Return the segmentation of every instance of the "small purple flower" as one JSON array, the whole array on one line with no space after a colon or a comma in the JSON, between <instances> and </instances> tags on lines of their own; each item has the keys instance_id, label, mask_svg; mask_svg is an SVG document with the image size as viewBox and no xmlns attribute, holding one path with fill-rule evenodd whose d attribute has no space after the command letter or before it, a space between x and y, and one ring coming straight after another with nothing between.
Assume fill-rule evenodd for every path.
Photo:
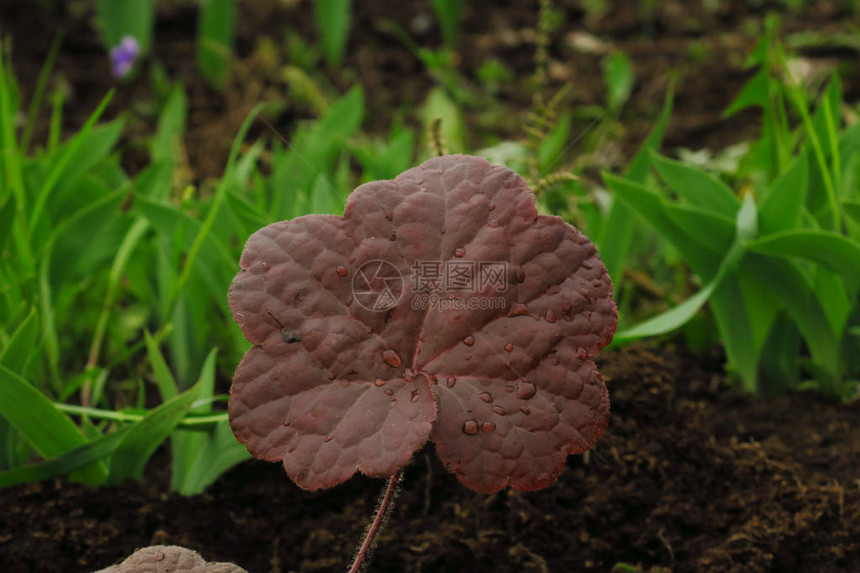
<instances>
[{"instance_id":1,"label":"small purple flower","mask_svg":"<svg viewBox=\"0 0 860 573\"><path fill-rule=\"evenodd\" d=\"M128 75L140 53L139 43L135 37L126 34L122 39L119 45L110 49L110 57L112 64L112 73L114 77L122 78Z\"/></svg>"}]
</instances>

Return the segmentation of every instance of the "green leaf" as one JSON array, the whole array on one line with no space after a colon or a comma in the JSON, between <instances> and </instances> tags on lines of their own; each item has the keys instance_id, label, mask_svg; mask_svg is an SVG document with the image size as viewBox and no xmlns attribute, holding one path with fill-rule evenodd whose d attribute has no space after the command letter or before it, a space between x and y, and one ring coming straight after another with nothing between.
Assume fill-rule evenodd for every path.
<instances>
[{"instance_id":1,"label":"green leaf","mask_svg":"<svg viewBox=\"0 0 860 573\"><path fill-rule=\"evenodd\" d=\"M12 230L16 215L16 200L13 194L0 209L0 256L1 256L8 241L12 234Z\"/></svg>"},{"instance_id":2,"label":"green leaf","mask_svg":"<svg viewBox=\"0 0 860 573\"><path fill-rule=\"evenodd\" d=\"M602 230L596 241L606 268L616 285L622 284L623 273L632 242L635 222L634 212L624 203L615 199L611 205ZM626 178L633 183L644 183L650 169L651 151L660 147L673 108L673 92L671 88L667 93L660 116L651 131L648 137L634 157L626 172Z\"/></svg>"},{"instance_id":3,"label":"green leaf","mask_svg":"<svg viewBox=\"0 0 860 573\"><path fill-rule=\"evenodd\" d=\"M830 323L832 332L839 338L849 319L853 308L857 303L855 290L850 296L841 277L836 273L822 266L815 269L813 281L817 299L824 309Z\"/></svg>"},{"instance_id":4,"label":"green leaf","mask_svg":"<svg viewBox=\"0 0 860 573\"><path fill-rule=\"evenodd\" d=\"M740 200L727 186L714 176L690 165L663 157L655 152L652 156L652 162L660 176L667 185L685 201L695 207L712 211L717 214L731 218L735 216L741 204Z\"/></svg>"},{"instance_id":5,"label":"green leaf","mask_svg":"<svg viewBox=\"0 0 860 573\"><path fill-rule=\"evenodd\" d=\"M0 351L0 364L19 374L24 374L27 365L37 348L37 340L39 333L39 325L35 307L33 307Z\"/></svg>"},{"instance_id":6,"label":"green leaf","mask_svg":"<svg viewBox=\"0 0 860 573\"><path fill-rule=\"evenodd\" d=\"M177 384L157 344L148 331L145 331L144 334L148 357L162 401L166 401L176 397L179 393Z\"/></svg>"},{"instance_id":7,"label":"green leaf","mask_svg":"<svg viewBox=\"0 0 860 573\"><path fill-rule=\"evenodd\" d=\"M71 141L62 147L56 160L51 162L52 167L45 180L36 195L36 200L30 215L29 222L31 228L36 228L40 220L43 211L54 189L69 168L77 169L72 159L79 157L78 153L87 141L90 134L112 98L114 93L112 89L105 97ZM101 137L111 135L110 131L104 132L110 127L104 126L101 131ZM114 129L122 124L114 122ZM84 149L84 155L88 154L89 150Z\"/></svg>"},{"instance_id":8,"label":"green leaf","mask_svg":"<svg viewBox=\"0 0 860 573\"><path fill-rule=\"evenodd\" d=\"M840 234L829 231L809 229L799 229L795 230L782 231L747 242L747 249L760 253L783 257L797 257L825 266L855 284L860 283L860 244Z\"/></svg>"},{"instance_id":9,"label":"green leaf","mask_svg":"<svg viewBox=\"0 0 860 573\"><path fill-rule=\"evenodd\" d=\"M71 420L56 408L50 400L25 380L4 366L0 365L0 413L35 449L43 457L47 459L57 457L86 443L85 439ZM103 476L97 466L91 466L73 477L86 483L99 483Z\"/></svg>"},{"instance_id":10,"label":"green leaf","mask_svg":"<svg viewBox=\"0 0 860 573\"><path fill-rule=\"evenodd\" d=\"M656 191L628 180L604 173L603 178L618 200L622 201L654 227L659 233L677 248L696 274L709 282L716 274L720 264L721 256L712 250L704 248L690 235L673 221L667 213L664 200Z\"/></svg>"},{"instance_id":11,"label":"green leaf","mask_svg":"<svg viewBox=\"0 0 860 573\"><path fill-rule=\"evenodd\" d=\"M193 495L200 494L226 470L243 461L252 458L245 446L237 441L233 434L228 421L223 421L218 424L207 437L204 448L199 451L181 484L176 489L183 495Z\"/></svg>"},{"instance_id":12,"label":"green leaf","mask_svg":"<svg viewBox=\"0 0 860 573\"><path fill-rule=\"evenodd\" d=\"M465 2L462 0L432 0L431 4L439 21L444 45L447 50L453 50L456 46L463 9Z\"/></svg>"},{"instance_id":13,"label":"green leaf","mask_svg":"<svg viewBox=\"0 0 860 573\"><path fill-rule=\"evenodd\" d=\"M737 215L737 235L726 255L721 262L716 273L709 283L693 296L677 306L637 325L619 333L614 338L613 343L622 343L640 338L668 333L678 328L689 321L711 297L719 287L726 275L734 270L744 253L744 249L742 241L743 235L749 232L750 220L755 218L755 205L749 198Z\"/></svg>"},{"instance_id":14,"label":"green leaf","mask_svg":"<svg viewBox=\"0 0 860 573\"><path fill-rule=\"evenodd\" d=\"M842 201L843 210L856 224L860 225L860 200L850 200L846 199Z\"/></svg>"},{"instance_id":15,"label":"green leaf","mask_svg":"<svg viewBox=\"0 0 860 573\"><path fill-rule=\"evenodd\" d=\"M540 143L538 150L538 156L540 172L542 176L550 173L564 153L567 146L572 125L572 120L573 116L572 111L568 110L561 113L552 129Z\"/></svg>"},{"instance_id":16,"label":"green leaf","mask_svg":"<svg viewBox=\"0 0 860 573\"><path fill-rule=\"evenodd\" d=\"M126 429L104 435L54 458L39 463L18 467L5 472L0 472L0 487L46 480L67 475L86 467L107 457L114 452L125 435ZM89 482L89 485L101 485L103 481Z\"/></svg>"},{"instance_id":17,"label":"green leaf","mask_svg":"<svg viewBox=\"0 0 860 573\"><path fill-rule=\"evenodd\" d=\"M807 191L809 167L806 154L800 154L786 171L770 186L764 190L759 201L758 209L763 232L768 233L795 228L798 224L799 216L805 200Z\"/></svg>"},{"instance_id":18,"label":"green leaf","mask_svg":"<svg viewBox=\"0 0 860 573\"><path fill-rule=\"evenodd\" d=\"M745 392L754 393L758 391L758 361L759 351L756 347L755 333L747 311L742 290L736 275L728 275L722 282L712 295L710 303L727 357L727 368L739 377Z\"/></svg>"},{"instance_id":19,"label":"green leaf","mask_svg":"<svg viewBox=\"0 0 860 573\"><path fill-rule=\"evenodd\" d=\"M617 333L613 338L612 345L619 345L643 338L662 335L678 329L694 317L709 299L724 275L718 274L714 279L692 296L680 304L668 310L627 329Z\"/></svg>"},{"instance_id":20,"label":"green leaf","mask_svg":"<svg viewBox=\"0 0 860 573\"><path fill-rule=\"evenodd\" d=\"M187 391L164 402L131 427L125 434L111 459L109 469L109 484L119 484L129 478L141 480L146 462L160 445L174 429L188 412L199 388L195 385Z\"/></svg>"},{"instance_id":21,"label":"green leaf","mask_svg":"<svg viewBox=\"0 0 860 573\"><path fill-rule=\"evenodd\" d=\"M107 46L112 47L118 46L124 36L133 36L139 43L141 54L145 54L149 51L154 26L155 6L155 0L96 0L96 16Z\"/></svg>"},{"instance_id":22,"label":"green leaf","mask_svg":"<svg viewBox=\"0 0 860 573\"><path fill-rule=\"evenodd\" d=\"M237 0L204 0L201 5L199 19L196 47L197 62L203 76L215 86L222 87L227 79L235 39L237 11Z\"/></svg>"},{"instance_id":23,"label":"green leaf","mask_svg":"<svg viewBox=\"0 0 860 573\"><path fill-rule=\"evenodd\" d=\"M347 43L351 20L352 0L317 0L314 4L316 25L321 41L326 61L330 67L337 68L342 65Z\"/></svg>"},{"instance_id":24,"label":"green leaf","mask_svg":"<svg viewBox=\"0 0 860 573\"><path fill-rule=\"evenodd\" d=\"M159 117L157 131L150 148L150 154L153 163L165 161L172 163L177 151L177 145L181 143L181 139L185 131L187 111L187 99L185 91L181 85L177 85L172 89Z\"/></svg>"},{"instance_id":25,"label":"green leaf","mask_svg":"<svg viewBox=\"0 0 860 573\"><path fill-rule=\"evenodd\" d=\"M607 90L607 106L611 114L617 114L629 98L635 80L631 61L623 51L616 51L604 58L602 62L604 82Z\"/></svg>"},{"instance_id":26,"label":"green leaf","mask_svg":"<svg viewBox=\"0 0 860 573\"><path fill-rule=\"evenodd\" d=\"M779 298L786 310L799 327L815 361L837 379L841 378L841 369L839 355L839 345L828 318L810 281L794 263L783 259L751 253L754 257L744 269L754 276L768 292Z\"/></svg>"},{"instance_id":27,"label":"green leaf","mask_svg":"<svg viewBox=\"0 0 860 573\"><path fill-rule=\"evenodd\" d=\"M423 120L425 133L429 133L432 122L437 119L441 119L441 131L442 137L449 153L460 153L466 149L465 124L461 111L443 88L437 86L430 90L421 111L421 116Z\"/></svg>"},{"instance_id":28,"label":"green leaf","mask_svg":"<svg viewBox=\"0 0 860 573\"><path fill-rule=\"evenodd\" d=\"M212 456L211 452L204 453L213 434L208 435L199 431L176 430L171 437L172 449L172 467L171 488L185 495L191 495L198 492L191 486L191 482L198 482L198 477L190 475L191 469L202 455L208 455L205 466L211 468ZM217 349L213 349L206 358L197 383L198 391L196 397L198 401L204 400L205 404L191 411L196 414L212 412L211 402L207 401L214 394L215 373L217 354Z\"/></svg>"},{"instance_id":29,"label":"green leaf","mask_svg":"<svg viewBox=\"0 0 860 573\"><path fill-rule=\"evenodd\" d=\"M749 107L757 106L765 109L769 104L769 91L770 77L767 69L762 69L753 76L744 86L735 99L723 113L723 117L727 118Z\"/></svg>"},{"instance_id":30,"label":"green leaf","mask_svg":"<svg viewBox=\"0 0 860 573\"><path fill-rule=\"evenodd\" d=\"M726 253L731 246L735 233L735 224L730 218L715 214L709 211L682 204L668 202L664 200L663 205L668 218L672 221L690 237L701 246L718 254Z\"/></svg>"}]
</instances>

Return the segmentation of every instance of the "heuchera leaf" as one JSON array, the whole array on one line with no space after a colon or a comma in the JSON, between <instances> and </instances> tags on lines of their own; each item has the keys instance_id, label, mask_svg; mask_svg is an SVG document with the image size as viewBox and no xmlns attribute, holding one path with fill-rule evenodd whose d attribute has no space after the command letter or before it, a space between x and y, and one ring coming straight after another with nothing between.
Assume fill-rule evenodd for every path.
<instances>
[{"instance_id":1,"label":"heuchera leaf","mask_svg":"<svg viewBox=\"0 0 860 573\"><path fill-rule=\"evenodd\" d=\"M560 218L537 215L534 196L517 173L477 157L454 155L432 159L392 180L366 183L351 193L343 216L311 215L269 225L249 237L228 296L233 315L253 345L235 372L228 411L235 436L258 458L282 462L289 476L301 487L312 490L334 486L357 472L387 478L406 463L430 438L439 456L464 485L483 493L510 486L524 491L545 488L561 474L567 454L586 452L607 426L609 411L608 393L592 358L610 342L618 322L611 281L591 241ZM444 273L474 264L476 269L470 289L444 289ZM421 268L435 262L442 266L436 292L423 292ZM481 264L502 270L501 281L484 281ZM428 295L438 297L436 305L427 304Z\"/></svg>"},{"instance_id":2,"label":"heuchera leaf","mask_svg":"<svg viewBox=\"0 0 860 573\"><path fill-rule=\"evenodd\" d=\"M101 570L95 573L247 573L245 569L230 563L210 563L205 561L200 554L184 547L158 545L139 549L120 564Z\"/></svg>"}]
</instances>

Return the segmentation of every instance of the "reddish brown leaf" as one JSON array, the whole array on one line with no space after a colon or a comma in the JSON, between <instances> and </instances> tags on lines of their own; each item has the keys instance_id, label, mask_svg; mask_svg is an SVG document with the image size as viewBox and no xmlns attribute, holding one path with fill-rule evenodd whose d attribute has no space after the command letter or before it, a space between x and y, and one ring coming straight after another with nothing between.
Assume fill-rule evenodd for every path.
<instances>
[{"instance_id":1,"label":"reddish brown leaf","mask_svg":"<svg viewBox=\"0 0 860 573\"><path fill-rule=\"evenodd\" d=\"M559 217L537 216L534 198L521 177L507 168L491 166L481 158L455 155L432 159L390 181L367 183L352 192L343 217L311 215L262 228L248 240L229 297L234 316L253 345L235 373L229 413L234 433L257 458L282 460L287 472L302 488L315 489L337 485L357 472L388 477L430 438L435 442L439 456L466 486L487 493L508 486L525 490L544 488L557 478L568 454L587 451L607 425L609 409L607 391L592 359L613 337L617 320L610 279L591 242ZM420 307L427 296L415 281L426 277L420 262L475 266L471 288L436 293L449 308ZM494 264L503 280L480 284L480 263Z\"/></svg>"}]
</instances>

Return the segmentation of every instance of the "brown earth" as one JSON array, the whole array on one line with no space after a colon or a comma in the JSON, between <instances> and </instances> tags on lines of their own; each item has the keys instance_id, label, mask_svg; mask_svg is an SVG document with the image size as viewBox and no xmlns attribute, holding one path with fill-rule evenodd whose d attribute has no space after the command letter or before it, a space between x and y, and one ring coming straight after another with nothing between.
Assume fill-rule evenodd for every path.
<instances>
[{"instance_id":1,"label":"brown earth","mask_svg":"<svg viewBox=\"0 0 860 573\"><path fill-rule=\"evenodd\" d=\"M478 495L462 487L438 462L431 448L418 454L406 473L398 502L381 537L370 570L383 572L510 571L611 571L618 562L642 566L642 571L860 573L860 404L836 405L808 393L764 399L742 397L726 385L719 356L697 357L682 349L641 347L605 354L601 364L610 384L613 408L611 425L589 458L573 457L556 485L542 492ZM0 572L91 572L151 543L178 543L200 551L208 560L234 561L253 573L343 571L375 506L383 482L359 477L327 493L300 492L277 465L251 461L228 472L202 496L184 498L168 493L167 455L161 452L150 465L144 484L92 489L58 480L0 490ZM601 51L578 52L570 46L582 32L625 50L633 61L638 83L622 118L617 162L628 158L652 124L672 75L678 76L676 107L665 147L719 148L755 134L757 120L753 113L726 120L720 116L750 73L742 67L766 10L783 2L716 2L716 11L706 11L699 2L655 1L652 13L643 13L640 0L616 0L602 16L588 17L579 2L563 2L564 28L554 34L550 52L550 93L567 80L574 85L570 104L581 106L602 103ZM154 52L171 78L181 78L188 88L190 108L186 146L195 182L220 175L231 140L248 111L259 101L284 99L286 88L278 70L256 50L262 36L280 43L286 26L313 40L312 15L308 2L257 0L243 3L236 51L239 61L226 91L215 91L195 74L193 33L197 13L192 3L162 3ZM0 32L12 37L12 61L26 97L31 92L51 39L63 27L66 36L55 74L69 86L65 129L80 126L114 82L90 18L90 3L6 0L0 6ZM366 130L386 133L394 108L417 126L414 110L434 82L422 64L379 26L383 16L412 31L416 14L428 15L432 25L415 39L423 45L437 46L440 35L424 2L360 2L345 70L320 70L319 79L341 93L358 77L369 95ZM480 121L480 108L465 106L474 145L490 132L500 138L515 135L531 100L528 79L533 67L535 7L523 2L513 8L482 0L467 7L459 69L471 83L480 64L494 56L517 74L497 95L511 119L489 128ZM158 97L147 73L120 85L106 116L127 115L125 164L133 171L147 159L133 142L152 133ZM785 36L811 30L826 36L850 29L852 15L836 1L820 1L784 19ZM856 65L857 51L816 47L802 52L817 66ZM309 112L292 100L273 122L285 134ZM855 73L844 81L849 100L858 100L860 77ZM574 134L585 132L591 119L577 115Z\"/></svg>"},{"instance_id":2,"label":"brown earth","mask_svg":"<svg viewBox=\"0 0 860 573\"><path fill-rule=\"evenodd\" d=\"M368 570L376 572L525 572L612 571L616 564L642 565L642 571L855 573L860 570L860 403L836 405L808 393L761 400L744 397L726 386L719 357L696 357L674 348L635 348L605 353L601 361L611 392L612 416L608 430L588 457L571 457L558 483L541 492L481 495L464 488L439 463L431 447L419 453L406 471L400 494ZM153 544L180 544L201 552L207 560L232 561L255 573L345 571L385 483L359 476L328 492L308 493L297 489L278 464L251 461L224 474L204 495L188 498L165 493L170 479L162 455L151 463L144 484L95 489L59 480L0 489L0 569L6 573L88 572L110 564L137 548Z\"/></svg>"}]
</instances>

